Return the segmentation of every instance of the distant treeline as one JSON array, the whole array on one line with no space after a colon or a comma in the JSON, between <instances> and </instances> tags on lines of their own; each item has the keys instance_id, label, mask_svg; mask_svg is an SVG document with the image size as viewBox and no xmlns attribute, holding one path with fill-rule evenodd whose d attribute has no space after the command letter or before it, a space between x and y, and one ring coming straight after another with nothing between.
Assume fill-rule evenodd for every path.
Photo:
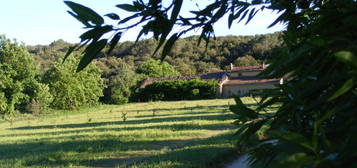
<instances>
[{"instance_id":1,"label":"distant treeline","mask_svg":"<svg viewBox=\"0 0 357 168\"><path fill-rule=\"evenodd\" d=\"M207 47L203 42L200 46L197 46L197 36L188 37L178 40L172 50L166 58L165 61L174 66L177 71L184 75L190 75L200 73L204 73L225 70L229 68L230 63L241 64L241 65L259 63L264 60L268 60L273 56L275 51L281 47L283 42L282 37L282 33L278 32L278 33L250 36L235 36L217 37L216 40L211 40ZM112 62L105 59L114 60L110 57L120 58L127 64L135 69L139 68L142 63L150 59L150 58L159 59L160 54L152 55L158 43L153 39L139 41L134 47L134 42L127 42L119 43L110 55L101 52L99 62L106 62L106 64L110 64ZM42 69L47 69L52 62L64 55L71 44L67 43L62 40L57 40L49 45L27 46L29 52L35 57L36 61L40 64ZM254 58L257 62L242 59L244 56Z\"/></svg>"}]
</instances>

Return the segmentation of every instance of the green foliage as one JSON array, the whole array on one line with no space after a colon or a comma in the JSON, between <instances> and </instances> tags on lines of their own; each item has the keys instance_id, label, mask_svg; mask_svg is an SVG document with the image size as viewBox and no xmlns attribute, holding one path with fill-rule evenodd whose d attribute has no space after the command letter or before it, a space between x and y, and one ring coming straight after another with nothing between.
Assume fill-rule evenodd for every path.
<instances>
[{"instance_id":1,"label":"green foliage","mask_svg":"<svg viewBox=\"0 0 357 168\"><path fill-rule=\"evenodd\" d=\"M179 72L175 70L173 66L172 66L166 62L162 62L155 60L151 59L141 64L137 71L138 73L143 74L151 78L160 77L179 76L180 74Z\"/></svg>"},{"instance_id":2,"label":"green foliage","mask_svg":"<svg viewBox=\"0 0 357 168\"><path fill-rule=\"evenodd\" d=\"M40 65L40 71L43 72L47 71L51 64L52 64L66 53L70 45L70 44L62 40L57 40L55 41L48 45L47 45L27 46L27 49L30 54L34 57L36 63Z\"/></svg>"},{"instance_id":3,"label":"green foliage","mask_svg":"<svg viewBox=\"0 0 357 168\"><path fill-rule=\"evenodd\" d=\"M193 79L191 80L183 80L161 81L155 82L147 86L139 92L137 98L143 101L148 101L169 100L189 100L208 99L215 98L218 85L217 81L205 81L198 79Z\"/></svg>"},{"instance_id":4,"label":"green foliage","mask_svg":"<svg viewBox=\"0 0 357 168\"><path fill-rule=\"evenodd\" d=\"M98 67L103 70L102 75L105 80L106 87L103 92L104 94L100 101L111 104L123 104L128 102L130 97L131 97L133 88L135 87L140 77L135 72L132 67L125 63L122 59L111 57L112 58L100 59L97 63Z\"/></svg>"},{"instance_id":5,"label":"green foliage","mask_svg":"<svg viewBox=\"0 0 357 168\"><path fill-rule=\"evenodd\" d=\"M0 119L0 168L19 168L34 167L38 168L61 167L107 167L154 168L223 167L225 163L222 159L234 152L234 141L233 136L235 127L231 124L235 116L229 113L221 114L227 107L227 102L232 99L215 99L213 100L166 102L134 103L123 105L102 105L89 108L82 108L78 110L52 110L42 116L41 120L22 117L11 124ZM125 156L125 160L118 160L114 161L105 159L113 156L120 158ZM154 110L157 116L151 116Z\"/></svg>"},{"instance_id":6,"label":"green foliage","mask_svg":"<svg viewBox=\"0 0 357 168\"><path fill-rule=\"evenodd\" d=\"M51 100L51 96L46 89L48 85L41 84L36 80L36 76L38 72L38 68L34 63L33 57L29 55L24 46L20 45L16 42L13 42L7 39L3 36L0 36L0 101L1 99L0 108L0 115L14 115L16 109L25 113L26 107L30 102L34 101L38 102L39 110L41 111L46 108L48 104Z\"/></svg>"},{"instance_id":7,"label":"green foliage","mask_svg":"<svg viewBox=\"0 0 357 168\"><path fill-rule=\"evenodd\" d=\"M300 3L296 6L293 1L278 5L272 4L273 9L281 8L286 9L277 21L288 23L288 29L284 36L287 47L274 58L269 67L262 75L271 78L288 77L287 81L277 89L265 91L261 100L260 105L256 110L249 110L251 113L243 114L241 110L231 109L243 116L238 120L244 124L238 132L242 145L247 143L252 136L263 126L261 123L269 125L269 129L265 131L269 135L267 141L277 139L276 143L259 143L252 147L250 151L253 163L257 167L297 167L356 167L354 161L357 155L355 142L357 137L354 133L357 129L355 122L357 105L356 80L356 66L355 62L357 50L355 43L357 38L355 32L357 25L352 19L356 17L357 1L347 0L338 1L300 1L306 3L302 7ZM279 105L278 111L274 114L267 114L263 111L271 105ZM254 111L259 111L259 118L247 119L249 114L253 114ZM242 103L238 101L236 106L244 107ZM337 30L335 25L339 25ZM331 22L335 24L326 24Z\"/></svg>"},{"instance_id":8,"label":"green foliage","mask_svg":"<svg viewBox=\"0 0 357 168\"><path fill-rule=\"evenodd\" d=\"M0 112L3 113L7 110L8 105L7 104L7 98L6 98L4 93L2 91L0 94Z\"/></svg>"},{"instance_id":9,"label":"green foliage","mask_svg":"<svg viewBox=\"0 0 357 168\"><path fill-rule=\"evenodd\" d=\"M254 57L258 62L262 62L267 59L271 59L275 53L282 44L281 33L273 33L275 34L270 34L250 36L234 36L218 37L214 40L211 40L206 50L203 45L197 46L196 42L199 38L194 36L180 39L175 44L166 58L165 61L175 67L176 70L182 75L193 75L199 73L216 72L226 70L229 68L230 63L234 63L238 59L247 55ZM106 62L119 58L127 64L133 67L136 72L141 65L141 64L151 59L158 59L158 55L152 55L158 43L153 39L152 39L138 41L133 47L134 42L127 42L119 43L115 46L110 54L106 56L104 52L99 53L97 61L106 65ZM34 56L36 63L40 64L41 72L45 72L51 64L64 55L65 55L70 45L62 40L58 40L47 46L28 46L29 53ZM111 66L106 67L102 66L100 70L116 68ZM265 46L266 50L262 50L255 46Z\"/></svg>"},{"instance_id":10,"label":"green foliage","mask_svg":"<svg viewBox=\"0 0 357 168\"><path fill-rule=\"evenodd\" d=\"M235 66L249 66L260 65L260 63L251 56L249 55L245 55L247 56L240 57L235 60L234 63Z\"/></svg>"},{"instance_id":11,"label":"green foliage","mask_svg":"<svg viewBox=\"0 0 357 168\"><path fill-rule=\"evenodd\" d=\"M101 73L95 65L91 65L87 67L87 68L80 72L76 73L76 67L78 60L74 56L70 56L65 63L60 60L52 65L48 71L44 74L43 78L45 82L49 85L49 90L53 97L54 98L50 106L57 109L75 109L85 105L93 105L98 103L99 97L103 95L102 91L104 87L103 81L100 76Z\"/></svg>"},{"instance_id":12,"label":"green foliage","mask_svg":"<svg viewBox=\"0 0 357 168\"><path fill-rule=\"evenodd\" d=\"M26 110L29 112L37 114L39 114L43 111L47 109L52 101L53 101L53 97L51 93L49 91L49 86L46 84L40 83L34 80L27 86L27 87L24 92L30 93L31 100L27 106L26 105ZM33 108L31 108L35 106L37 107Z\"/></svg>"}]
</instances>

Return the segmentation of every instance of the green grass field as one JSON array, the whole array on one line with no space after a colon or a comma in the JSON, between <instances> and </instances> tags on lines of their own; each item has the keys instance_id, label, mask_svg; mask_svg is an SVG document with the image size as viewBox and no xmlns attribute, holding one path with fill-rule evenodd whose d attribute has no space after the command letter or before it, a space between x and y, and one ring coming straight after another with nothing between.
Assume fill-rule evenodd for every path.
<instances>
[{"instance_id":1,"label":"green grass field","mask_svg":"<svg viewBox=\"0 0 357 168\"><path fill-rule=\"evenodd\" d=\"M214 100L190 101L162 102L139 103L116 106L107 105L78 111L66 112L53 111L53 113L39 118L23 118L12 123L0 121L0 167L122 167L132 167L139 168L156 167L160 168L165 167L219 167L223 165L222 159L233 155L235 139L233 135L236 127L232 123L235 117L228 109L228 105L234 103L234 99L216 99Z\"/></svg>"}]
</instances>

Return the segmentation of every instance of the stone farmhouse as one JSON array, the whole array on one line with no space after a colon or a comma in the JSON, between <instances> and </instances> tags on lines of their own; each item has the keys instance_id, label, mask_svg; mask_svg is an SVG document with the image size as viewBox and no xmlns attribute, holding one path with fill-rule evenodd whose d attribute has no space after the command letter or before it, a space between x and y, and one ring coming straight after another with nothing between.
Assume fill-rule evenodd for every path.
<instances>
[{"instance_id":1,"label":"stone farmhouse","mask_svg":"<svg viewBox=\"0 0 357 168\"><path fill-rule=\"evenodd\" d=\"M253 66L233 67L231 64L231 68L229 72L228 70L229 75L228 79L220 83L220 89L219 93L221 97L230 97L234 95L243 95L248 94L250 90L261 89L266 89L275 88L277 84L281 84L283 83L283 79L263 79L259 77L258 78L258 74L266 68L265 64L258 66Z\"/></svg>"},{"instance_id":2,"label":"stone farmhouse","mask_svg":"<svg viewBox=\"0 0 357 168\"><path fill-rule=\"evenodd\" d=\"M192 79L199 78L203 80L214 80L218 81L219 85L217 92L217 96L227 98L225 97L230 97L236 95L240 96L247 94L250 90L275 88L277 84L282 84L283 79L262 79L258 77L259 73L267 67L263 65L257 66L248 66L234 67L232 64L229 71L209 73L187 76L166 77L156 78L150 78L145 80L140 86L140 88L144 88L149 85L157 81L176 80L188 80Z\"/></svg>"}]
</instances>

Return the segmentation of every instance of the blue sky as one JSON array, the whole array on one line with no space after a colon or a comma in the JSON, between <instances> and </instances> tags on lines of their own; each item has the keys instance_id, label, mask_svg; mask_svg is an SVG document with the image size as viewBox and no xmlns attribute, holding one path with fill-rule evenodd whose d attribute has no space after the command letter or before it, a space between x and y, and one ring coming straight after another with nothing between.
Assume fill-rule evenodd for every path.
<instances>
[{"instance_id":1,"label":"blue sky","mask_svg":"<svg viewBox=\"0 0 357 168\"><path fill-rule=\"evenodd\" d=\"M71 43L79 42L78 36L85 31L81 23L80 23L66 12L68 8L63 2L63 0L7 0L1 2L0 11L0 34L3 34L12 39L14 38L28 45L44 44L48 44L58 39L62 39ZM232 28L228 30L227 19L225 18L214 26L217 36L234 35L249 35L270 33L283 30L285 26L281 25L268 29L266 28L278 16L270 11L264 11L255 17L249 25L239 24L233 24ZM131 0L72 0L85 5L93 9L102 15L113 12L117 13L123 17L124 12L113 6L116 4L123 3L130 3ZM122 39L122 41L131 40L135 40L139 27L131 31L126 33ZM185 0L184 6L183 10L188 9L197 8L192 2L200 1L203 2L202 0ZM194 32L188 35L197 34L200 32ZM204 5L204 3L200 3L199 5Z\"/></svg>"}]
</instances>

